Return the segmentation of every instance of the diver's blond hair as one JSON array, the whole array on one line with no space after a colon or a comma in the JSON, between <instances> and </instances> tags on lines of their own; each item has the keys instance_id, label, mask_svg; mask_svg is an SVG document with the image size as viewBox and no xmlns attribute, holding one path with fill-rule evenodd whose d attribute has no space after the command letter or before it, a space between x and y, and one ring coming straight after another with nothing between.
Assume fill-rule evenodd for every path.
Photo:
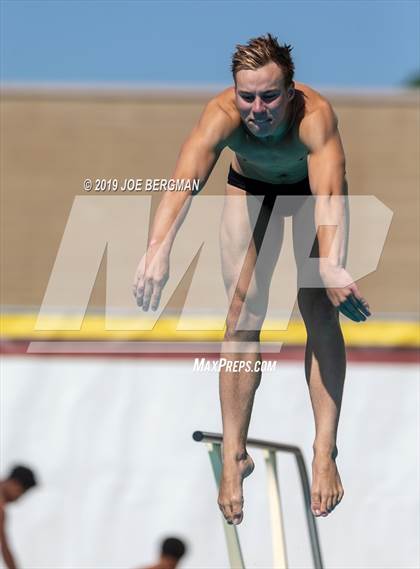
<instances>
[{"instance_id":1,"label":"diver's blond hair","mask_svg":"<svg viewBox=\"0 0 420 569\"><path fill-rule=\"evenodd\" d=\"M260 36L256 38L251 38L246 45L242 45L238 44L232 58L231 68L235 81L237 72L241 70L255 70L271 62L276 63L283 71L285 87L292 83L294 74L294 64L291 57L292 46L286 44L280 45L275 37L269 33L264 36Z\"/></svg>"}]
</instances>

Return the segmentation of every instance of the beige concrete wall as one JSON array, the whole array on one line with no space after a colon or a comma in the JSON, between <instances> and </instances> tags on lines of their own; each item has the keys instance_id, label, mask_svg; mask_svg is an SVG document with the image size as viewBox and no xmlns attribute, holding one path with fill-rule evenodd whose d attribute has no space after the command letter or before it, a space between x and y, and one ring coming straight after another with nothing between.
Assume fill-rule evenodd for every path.
<instances>
[{"instance_id":1,"label":"beige concrete wall","mask_svg":"<svg viewBox=\"0 0 420 569\"><path fill-rule=\"evenodd\" d=\"M2 296L2 306L40 306L74 196L85 195L81 184L85 178L159 178L170 177L180 145L200 113L209 93L88 92L80 90L26 92L8 89L2 92L1 114ZM338 115L347 157L347 169L351 194L374 194L394 211L394 217L378 270L361 281L361 286L375 313L414 313L418 310L419 164L419 108L416 93L395 95L333 95L331 99ZM218 194L223 192L231 153L225 150L207 186L205 193ZM102 305L104 297L104 275L102 270L91 300L92 305Z\"/></svg>"}]
</instances>

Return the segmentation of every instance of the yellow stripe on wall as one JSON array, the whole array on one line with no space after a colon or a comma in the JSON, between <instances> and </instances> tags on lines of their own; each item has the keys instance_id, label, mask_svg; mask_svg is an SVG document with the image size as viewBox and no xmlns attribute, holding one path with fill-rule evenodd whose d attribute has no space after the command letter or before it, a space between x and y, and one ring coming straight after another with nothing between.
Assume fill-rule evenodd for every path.
<instances>
[{"instance_id":1,"label":"yellow stripe on wall","mask_svg":"<svg viewBox=\"0 0 420 569\"><path fill-rule=\"evenodd\" d=\"M1 340L81 340L160 341L203 342L222 341L224 331L214 330L217 326L215 319L197 317L193 320L202 330L183 331L176 329L177 319L173 318L160 319L151 332L133 330L133 320L121 318L108 318L108 326L119 330L106 330L105 325L105 317L101 315L88 315L84 318L82 326L78 329L78 317L62 316L53 320L56 329L39 331L35 329L37 313L3 313L1 317ZM410 321L390 321L374 320L361 323L355 323L342 319L342 329L348 346L361 347L420 347L420 328L418 323ZM271 329L262 332L262 342L283 342L294 345L303 345L306 340L306 332L302 321L292 320L285 331L285 321L269 320L266 327Z\"/></svg>"}]
</instances>

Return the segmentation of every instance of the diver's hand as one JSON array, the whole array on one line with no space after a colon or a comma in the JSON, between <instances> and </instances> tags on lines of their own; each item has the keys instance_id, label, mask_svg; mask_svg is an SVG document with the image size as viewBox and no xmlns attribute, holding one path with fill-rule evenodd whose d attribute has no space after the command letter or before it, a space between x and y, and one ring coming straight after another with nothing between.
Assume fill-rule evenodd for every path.
<instances>
[{"instance_id":1,"label":"diver's hand","mask_svg":"<svg viewBox=\"0 0 420 569\"><path fill-rule=\"evenodd\" d=\"M361 295L357 286L348 272L343 268L330 265L325 265L320 267L320 273L325 286L327 295L332 304L339 309L340 312L355 322L365 321L371 314L368 303Z\"/></svg>"},{"instance_id":2,"label":"diver's hand","mask_svg":"<svg viewBox=\"0 0 420 569\"><path fill-rule=\"evenodd\" d=\"M151 246L141 260L136 271L133 284L133 293L139 307L143 307L143 311L148 311L150 307L154 312L158 308L163 288L169 279L169 254L163 246Z\"/></svg>"}]
</instances>

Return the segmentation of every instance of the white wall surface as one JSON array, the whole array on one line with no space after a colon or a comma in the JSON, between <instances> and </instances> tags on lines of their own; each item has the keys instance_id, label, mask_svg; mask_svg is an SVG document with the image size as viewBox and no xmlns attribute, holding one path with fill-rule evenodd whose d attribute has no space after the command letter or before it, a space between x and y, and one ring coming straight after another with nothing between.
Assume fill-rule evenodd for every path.
<instances>
[{"instance_id":1,"label":"white wall surface","mask_svg":"<svg viewBox=\"0 0 420 569\"><path fill-rule=\"evenodd\" d=\"M35 467L42 485L8 508L8 530L20 567L27 569L122 569L139 567L155 560L160 539L173 533L186 539L191 549L182 565L183 569L228 568L221 517L216 502L216 489L205 445L192 441L193 430L221 431L216 374L192 372L192 361L154 361L119 359L6 357L2 360L1 379L1 466L2 474L17 461ZM419 503L418 498L418 368L413 365L349 364L340 428L338 463L346 493L342 503L330 517L318 521L325 566L331 569L373 569L418 568ZM250 436L301 445L309 466L314 427L302 364L283 363L272 373L267 373L257 394ZM257 467L253 476L245 481L245 519L239 530L247 568L267 568L272 566L264 465L261 451L253 451ZM279 467L290 568L301 569L312 566L297 470L291 457L280 456Z\"/></svg>"}]
</instances>

